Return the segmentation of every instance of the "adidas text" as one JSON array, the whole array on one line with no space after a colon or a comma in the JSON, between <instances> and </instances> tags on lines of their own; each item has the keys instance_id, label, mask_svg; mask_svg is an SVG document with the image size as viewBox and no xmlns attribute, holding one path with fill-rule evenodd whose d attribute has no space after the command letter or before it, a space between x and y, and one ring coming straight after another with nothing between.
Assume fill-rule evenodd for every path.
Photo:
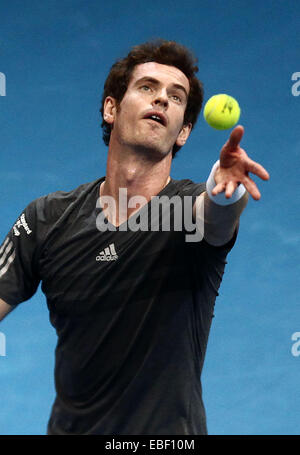
<instances>
[{"instance_id":1,"label":"adidas text","mask_svg":"<svg viewBox=\"0 0 300 455\"><path fill-rule=\"evenodd\" d=\"M96 256L96 261L105 261L109 262L110 261L114 261L118 259L118 254L117 256L114 244L110 244L109 246L102 251L100 252L98 256Z\"/></svg>"}]
</instances>

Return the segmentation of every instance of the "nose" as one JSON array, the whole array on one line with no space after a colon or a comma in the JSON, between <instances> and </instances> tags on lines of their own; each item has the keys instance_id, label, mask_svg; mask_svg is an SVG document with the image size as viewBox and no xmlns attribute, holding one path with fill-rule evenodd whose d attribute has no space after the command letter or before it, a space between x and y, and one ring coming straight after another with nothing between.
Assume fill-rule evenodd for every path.
<instances>
[{"instance_id":1,"label":"nose","mask_svg":"<svg viewBox=\"0 0 300 455\"><path fill-rule=\"evenodd\" d=\"M165 108L165 110L168 106L169 100L168 102L168 97L166 91L161 90L160 92L157 92L152 103L154 107L155 106L161 106Z\"/></svg>"}]
</instances>

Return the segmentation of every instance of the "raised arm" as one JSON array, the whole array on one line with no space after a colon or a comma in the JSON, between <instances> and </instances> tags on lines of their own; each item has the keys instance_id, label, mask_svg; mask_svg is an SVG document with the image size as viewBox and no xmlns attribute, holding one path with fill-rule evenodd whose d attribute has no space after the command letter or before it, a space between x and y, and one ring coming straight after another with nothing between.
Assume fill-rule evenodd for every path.
<instances>
[{"instance_id":1,"label":"raised arm","mask_svg":"<svg viewBox=\"0 0 300 455\"><path fill-rule=\"evenodd\" d=\"M253 173L263 180L269 180L269 173L258 163L250 159L245 151L239 146L244 133L244 129L240 124L232 131L228 140L222 148L220 154L219 165L216 166L214 176L209 179L212 183L211 188L207 184L207 191L198 197L200 199L195 203L204 204L204 237L207 242L215 246L219 246L225 244L231 239L239 221L240 216L247 203L249 193L255 200L259 200L261 195L254 181L250 178L249 173ZM244 194L235 202L231 199L240 184L242 184L246 191L241 186L238 191L243 190ZM215 197L223 193L221 197Z\"/></svg>"}]
</instances>

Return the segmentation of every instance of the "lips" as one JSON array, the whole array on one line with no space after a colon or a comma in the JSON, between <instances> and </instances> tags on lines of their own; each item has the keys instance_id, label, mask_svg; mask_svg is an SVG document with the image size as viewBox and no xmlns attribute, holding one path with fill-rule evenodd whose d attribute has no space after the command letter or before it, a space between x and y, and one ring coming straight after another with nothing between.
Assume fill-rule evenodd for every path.
<instances>
[{"instance_id":1,"label":"lips","mask_svg":"<svg viewBox=\"0 0 300 455\"><path fill-rule=\"evenodd\" d=\"M166 127L167 125L167 119L166 115L162 112L161 111L157 111L151 110L152 111L148 111L144 116L143 119L150 119L157 122Z\"/></svg>"}]
</instances>

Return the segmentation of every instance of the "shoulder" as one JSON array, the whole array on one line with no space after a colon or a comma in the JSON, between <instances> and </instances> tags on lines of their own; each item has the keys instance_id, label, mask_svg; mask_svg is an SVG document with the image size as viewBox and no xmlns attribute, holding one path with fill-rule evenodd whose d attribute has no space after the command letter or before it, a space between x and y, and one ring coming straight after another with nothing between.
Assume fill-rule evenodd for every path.
<instances>
[{"instance_id":1,"label":"shoulder","mask_svg":"<svg viewBox=\"0 0 300 455\"><path fill-rule=\"evenodd\" d=\"M206 189L206 184L204 183L196 183L190 179L185 179L179 180L171 179L171 182L173 186L174 190L175 193L179 195L186 196L197 196L204 192Z\"/></svg>"},{"instance_id":2,"label":"shoulder","mask_svg":"<svg viewBox=\"0 0 300 455\"><path fill-rule=\"evenodd\" d=\"M94 181L82 184L68 191L58 190L39 197L34 200L27 206L27 210L34 214L39 221L51 220L59 218L70 206L84 201L90 194L94 192L104 177L103 177Z\"/></svg>"}]
</instances>

